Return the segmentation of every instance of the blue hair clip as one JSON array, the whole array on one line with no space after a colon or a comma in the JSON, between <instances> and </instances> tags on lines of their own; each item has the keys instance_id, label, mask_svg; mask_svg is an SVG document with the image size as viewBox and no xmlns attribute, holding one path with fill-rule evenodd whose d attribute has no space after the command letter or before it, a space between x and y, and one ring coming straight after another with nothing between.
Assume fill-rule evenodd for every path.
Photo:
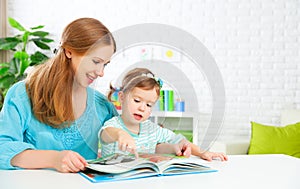
<instances>
[{"instance_id":1,"label":"blue hair clip","mask_svg":"<svg viewBox=\"0 0 300 189\"><path fill-rule=\"evenodd\" d=\"M163 82L160 78L156 77L152 74L150 73L146 73L148 74L143 73L142 76L146 76L147 77L152 78L158 83L160 88L162 88L163 84Z\"/></svg>"},{"instance_id":2,"label":"blue hair clip","mask_svg":"<svg viewBox=\"0 0 300 189\"><path fill-rule=\"evenodd\" d=\"M161 89L163 85L163 82L160 78L154 77L154 78L159 85Z\"/></svg>"}]
</instances>

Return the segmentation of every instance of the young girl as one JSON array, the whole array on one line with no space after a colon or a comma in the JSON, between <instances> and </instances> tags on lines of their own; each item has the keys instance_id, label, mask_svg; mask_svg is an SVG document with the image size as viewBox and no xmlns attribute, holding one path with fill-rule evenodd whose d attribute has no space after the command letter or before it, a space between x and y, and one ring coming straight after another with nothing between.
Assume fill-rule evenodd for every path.
<instances>
[{"instance_id":1,"label":"young girl","mask_svg":"<svg viewBox=\"0 0 300 189\"><path fill-rule=\"evenodd\" d=\"M216 153L205 151L201 151L199 147L189 142L181 135L177 135L170 130L159 126L148 119L151 113L153 107L157 100L158 100L162 83L160 79L156 78L152 72L145 68L135 68L127 73L124 78L119 93L119 100L122 105L122 115L114 117L106 122L99 132L100 133L101 149L102 157L117 152L127 151L138 156L138 153L173 153L180 156L186 156L195 155L207 160L212 160L212 158L220 158L222 161L227 160L227 156L221 153ZM108 96L110 100L112 94L115 90L111 86L111 90Z\"/></svg>"}]
</instances>

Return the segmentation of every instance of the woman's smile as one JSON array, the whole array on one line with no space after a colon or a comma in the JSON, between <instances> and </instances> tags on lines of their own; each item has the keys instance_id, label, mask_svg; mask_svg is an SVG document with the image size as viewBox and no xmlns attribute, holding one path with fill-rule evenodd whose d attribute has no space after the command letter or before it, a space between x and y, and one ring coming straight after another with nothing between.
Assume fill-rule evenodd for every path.
<instances>
[{"instance_id":1,"label":"woman's smile","mask_svg":"<svg viewBox=\"0 0 300 189\"><path fill-rule=\"evenodd\" d=\"M89 79L88 83L91 84L96 78L88 74L87 75L88 80Z\"/></svg>"}]
</instances>

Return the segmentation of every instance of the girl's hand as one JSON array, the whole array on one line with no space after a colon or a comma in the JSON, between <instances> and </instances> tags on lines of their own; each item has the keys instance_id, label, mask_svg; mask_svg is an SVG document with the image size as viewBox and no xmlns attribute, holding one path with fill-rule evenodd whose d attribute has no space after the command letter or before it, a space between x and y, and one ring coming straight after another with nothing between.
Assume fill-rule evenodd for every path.
<instances>
[{"instance_id":1,"label":"girl's hand","mask_svg":"<svg viewBox=\"0 0 300 189\"><path fill-rule=\"evenodd\" d=\"M72 172L78 172L82 170L84 170L87 165L87 163L85 159L80 155L76 152L67 150L63 151L60 151L54 160L54 167L57 171L65 173Z\"/></svg>"},{"instance_id":2,"label":"girl's hand","mask_svg":"<svg viewBox=\"0 0 300 189\"><path fill-rule=\"evenodd\" d=\"M198 156L203 159L208 161L212 161L214 159L220 159L222 161L227 161L228 159L228 158L224 153L220 153L214 152L205 151L201 153Z\"/></svg>"},{"instance_id":3,"label":"girl's hand","mask_svg":"<svg viewBox=\"0 0 300 189\"><path fill-rule=\"evenodd\" d=\"M190 142L188 142L188 141L184 139L182 140L177 144L174 145L175 151L175 153L177 156L181 156L190 157L191 153L191 149Z\"/></svg>"},{"instance_id":4,"label":"girl's hand","mask_svg":"<svg viewBox=\"0 0 300 189\"><path fill-rule=\"evenodd\" d=\"M120 130L119 132L118 130L118 145L120 146L118 146L121 151L126 151L130 153L135 155L136 158L138 158L137 148L135 144L135 140L129 135L131 134L129 134L125 131L124 130Z\"/></svg>"}]
</instances>

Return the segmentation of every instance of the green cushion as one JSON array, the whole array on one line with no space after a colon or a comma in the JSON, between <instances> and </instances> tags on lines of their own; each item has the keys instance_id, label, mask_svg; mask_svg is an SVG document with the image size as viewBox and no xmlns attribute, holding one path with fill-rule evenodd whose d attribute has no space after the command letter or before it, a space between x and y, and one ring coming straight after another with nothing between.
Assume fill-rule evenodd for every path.
<instances>
[{"instance_id":1,"label":"green cushion","mask_svg":"<svg viewBox=\"0 0 300 189\"><path fill-rule=\"evenodd\" d=\"M300 158L300 122L282 127L273 126L269 126L253 122L251 122L252 129L251 138L248 154L285 154Z\"/></svg>"}]
</instances>

